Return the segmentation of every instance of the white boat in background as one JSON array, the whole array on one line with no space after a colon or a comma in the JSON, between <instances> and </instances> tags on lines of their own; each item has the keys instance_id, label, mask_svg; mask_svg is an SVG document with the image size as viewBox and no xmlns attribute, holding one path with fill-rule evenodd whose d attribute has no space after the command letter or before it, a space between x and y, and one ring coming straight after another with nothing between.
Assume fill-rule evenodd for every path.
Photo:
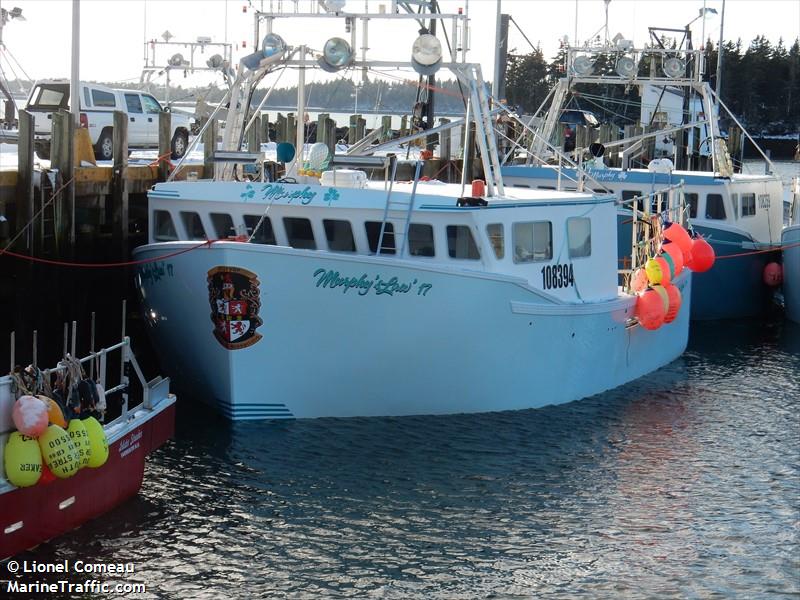
<instances>
[{"instance_id":1,"label":"white boat in background","mask_svg":"<svg viewBox=\"0 0 800 600\"><path fill-rule=\"evenodd\" d=\"M240 172L229 164L217 165L217 180L157 183L149 194L149 244L135 249L136 259L164 259L139 268L136 282L154 343L164 367L190 394L206 399L231 419L438 414L522 409L572 401L624 384L672 361L684 351L688 337L691 274L687 269L673 281L685 300L675 319L655 330L645 329L637 319L637 296L618 286L616 205L612 196L504 188L481 68L463 61L454 50L447 65L467 91L486 180L471 186L419 181L420 162L413 182L395 182L395 157L329 157L312 148L309 173L299 159L287 167L287 176L275 182L231 180ZM300 68L299 118L302 123L305 46L287 48L271 32L262 46L270 52L241 61L231 107L272 68L290 66ZM413 62L390 63L403 69L441 63L440 43L423 34L416 42ZM247 111L247 105L228 117L226 151L219 159L248 161L238 150ZM454 31L464 32L466 15L424 15L425 19L450 20ZM378 19L385 15L337 13L339 19ZM677 194L664 195L664 206L678 214ZM656 245L650 221L639 244ZM262 13L270 21L295 13ZM350 60L346 64L369 69L371 62ZM407 22L416 24L419 14L409 14Z\"/></svg>"},{"instance_id":2,"label":"white boat in background","mask_svg":"<svg viewBox=\"0 0 800 600\"><path fill-rule=\"evenodd\" d=\"M686 46L664 46L661 30L650 28L652 45L635 49L632 42L619 36L606 42L566 48L565 75L551 92L549 108L543 118L536 114L531 121L539 124L531 133L531 146L523 164L505 164L503 174L509 186L538 189L585 190L601 194L612 193L626 203L682 182L692 228L711 244L718 258L732 257L717 262L710 271L694 275L692 317L698 320L757 316L764 313L772 303L773 289L765 285L763 274L767 264L779 259L782 218L782 180L776 174L748 175L735 172L719 127L717 106L722 108L757 148L756 144L704 80L704 51ZM657 115L663 121L668 110L659 104L675 90L682 100L685 93L696 97L693 122L644 133L633 138L600 144L587 140L587 148L577 148L575 162L586 168L565 168L547 163L541 158L551 155L559 118L571 94L580 85L639 87L642 98L642 122L651 124ZM683 135L684 130L696 138L692 144L710 161L711 169L706 171L675 169L679 155L653 160L649 168L634 168L634 159L656 136L660 140ZM631 212L623 204L617 217L621 242L630 237ZM622 167L607 167L603 161L603 153L612 150L620 153ZM656 105L645 106L646 91L661 90ZM631 249L620 243L620 258L624 260ZM583 163L584 152L594 157ZM678 115L682 118L686 109L681 105Z\"/></svg>"},{"instance_id":3,"label":"white boat in background","mask_svg":"<svg viewBox=\"0 0 800 600\"><path fill-rule=\"evenodd\" d=\"M782 229L783 262L783 291L785 311L788 319L800 324L800 178L794 178L791 185L791 200L788 225Z\"/></svg>"}]
</instances>

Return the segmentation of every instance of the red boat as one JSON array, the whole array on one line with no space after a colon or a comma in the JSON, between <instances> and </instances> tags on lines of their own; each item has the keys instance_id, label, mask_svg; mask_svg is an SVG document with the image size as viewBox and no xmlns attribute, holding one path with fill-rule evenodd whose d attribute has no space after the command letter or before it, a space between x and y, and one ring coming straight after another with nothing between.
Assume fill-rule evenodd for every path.
<instances>
[{"instance_id":1,"label":"red boat","mask_svg":"<svg viewBox=\"0 0 800 600\"><path fill-rule=\"evenodd\" d=\"M148 382L144 378L130 347L129 339L125 338L119 344L90 354L82 363L92 361L99 365L99 381L105 384L106 354L116 350L122 351L123 363L131 364L142 385L143 395L141 404L128 408L128 368L122 368L119 385L106 391L106 396L116 393L123 394L119 416L103 426L109 446L108 459L100 468L84 467L68 479L55 479L47 483L42 481L30 487L18 488L7 481L4 469L0 468L0 560L5 559L78 527L82 524L107 512L139 492L143 477L145 457L173 436L176 397L169 392L169 379L156 378ZM0 376L0 466L8 437L15 428L11 416L16 397L14 378Z\"/></svg>"}]
</instances>

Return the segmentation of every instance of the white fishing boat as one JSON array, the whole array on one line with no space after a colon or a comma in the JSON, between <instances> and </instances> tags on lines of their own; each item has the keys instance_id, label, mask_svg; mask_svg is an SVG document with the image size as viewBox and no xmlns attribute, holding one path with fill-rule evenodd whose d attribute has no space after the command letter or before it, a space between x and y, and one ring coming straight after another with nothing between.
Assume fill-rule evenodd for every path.
<instances>
[{"instance_id":1,"label":"white fishing boat","mask_svg":"<svg viewBox=\"0 0 800 600\"><path fill-rule=\"evenodd\" d=\"M419 181L420 163L412 182L397 182L395 157L307 157L312 172L323 163L321 175L302 175L300 157L287 167L287 176L275 182L230 180L239 170L219 163L216 180L158 183L149 194L149 244L135 249L136 259L164 259L140 268L136 277L145 315L164 369L191 394L207 400L232 419L434 414L520 409L574 401L641 377L679 357L687 344L691 279L688 269L673 280L685 301L671 323L647 330L637 320L637 296L618 286L616 203L612 196L505 188L500 169L481 69L466 62L453 50L447 65L467 91L486 182L451 184ZM303 73L308 66L305 46L288 47L271 32L262 45L266 52L242 61L230 105L249 96L249 86L277 67L298 67L300 75L298 122L303 122ZM440 43L428 33L415 42L413 60L391 65L419 69L442 63ZM248 107L229 113L224 159L245 161L249 157L237 154ZM425 14L425 19L447 20L462 35L466 25L465 15ZM654 215L640 244L658 244L659 220ZM678 194L663 194L663 208L679 214ZM375 20L381 15L336 12L340 19ZM370 62L347 59L355 68L369 68ZM226 239L232 231L242 237Z\"/></svg>"},{"instance_id":2,"label":"white fishing boat","mask_svg":"<svg viewBox=\"0 0 800 600\"><path fill-rule=\"evenodd\" d=\"M783 288L784 304L787 318L800 325L800 178L794 178L791 185L791 201L788 224L782 229L783 263Z\"/></svg>"},{"instance_id":3,"label":"white fishing boat","mask_svg":"<svg viewBox=\"0 0 800 600\"><path fill-rule=\"evenodd\" d=\"M515 187L564 190L579 189L603 194L612 193L626 203L682 181L693 229L710 243L718 257L731 256L731 260L720 260L706 273L696 274L693 287L692 319L712 319L746 317L762 314L771 303L773 290L764 283L763 274L767 264L779 259L782 218L782 183L780 177L771 172L760 175L736 173L719 127L718 111L723 110L760 152L760 148L704 80L704 52L687 45L687 31L650 29L652 45L640 49L618 35L614 40L565 48L565 75L551 91L549 107L532 134L530 151L519 164L508 163L502 168L506 183ZM584 85L635 87L640 90L644 125L666 119L666 99L676 94L687 102L678 106L679 117L685 116L691 95L695 119L668 126L627 139L597 144L588 139L585 148L576 148L573 166L547 164L543 158L550 155L560 115L576 87ZM707 157L711 170L676 169L673 165L688 162L687 153L653 159L650 168L636 168L636 157L655 139L677 139L670 147L695 149L694 162ZM621 241L630 236L631 213L623 204L618 217ZM619 152L622 167L607 167L602 155ZM664 45L662 34L677 34L677 46ZM646 91L656 89L654 106L645 104ZM629 247L620 245L620 258L628 257Z\"/></svg>"}]
</instances>

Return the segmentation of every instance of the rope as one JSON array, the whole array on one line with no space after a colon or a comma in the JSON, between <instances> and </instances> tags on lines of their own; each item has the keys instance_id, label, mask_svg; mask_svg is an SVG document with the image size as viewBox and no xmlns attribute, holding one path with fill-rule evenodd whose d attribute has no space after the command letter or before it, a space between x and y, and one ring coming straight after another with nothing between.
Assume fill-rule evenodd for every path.
<instances>
[{"instance_id":1,"label":"rope","mask_svg":"<svg viewBox=\"0 0 800 600\"><path fill-rule=\"evenodd\" d=\"M6 250L0 251L0 256L7 255L11 257L49 265L79 268L113 268L140 265L160 261L193 251L204 246L210 246L214 243L221 240L207 240L194 246L164 255L156 257L138 260L107 263L95 263L73 262L64 261L40 258L27 255L20 254Z\"/></svg>"},{"instance_id":2,"label":"rope","mask_svg":"<svg viewBox=\"0 0 800 600\"><path fill-rule=\"evenodd\" d=\"M726 259L751 255L765 253L773 252L790 248L800 247L800 242L774 247L769 249L761 250L756 250L734 254L724 255L720 256L716 256L716 260Z\"/></svg>"}]
</instances>

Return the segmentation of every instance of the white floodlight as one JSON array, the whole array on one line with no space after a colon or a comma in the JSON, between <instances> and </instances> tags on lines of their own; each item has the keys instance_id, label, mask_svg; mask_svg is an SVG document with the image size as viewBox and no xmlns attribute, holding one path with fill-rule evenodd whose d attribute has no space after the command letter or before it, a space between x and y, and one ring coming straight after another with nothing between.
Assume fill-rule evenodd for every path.
<instances>
[{"instance_id":1,"label":"white floodlight","mask_svg":"<svg viewBox=\"0 0 800 600\"><path fill-rule=\"evenodd\" d=\"M269 33L262 39L262 54L265 59L280 59L286 51L287 46L282 37L274 33Z\"/></svg>"},{"instance_id":2,"label":"white floodlight","mask_svg":"<svg viewBox=\"0 0 800 600\"><path fill-rule=\"evenodd\" d=\"M662 69L665 75L670 78L677 78L685 75L686 63L678 57L665 58L662 65Z\"/></svg>"},{"instance_id":3,"label":"white floodlight","mask_svg":"<svg viewBox=\"0 0 800 600\"><path fill-rule=\"evenodd\" d=\"M220 69L223 67L224 61L223 57L219 54L213 54L206 62L207 66L212 69Z\"/></svg>"},{"instance_id":4,"label":"white floodlight","mask_svg":"<svg viewBox=\"0 0 800 600\"><path fill-rule=\"evenodd\" d=\"M174 37L175 36L168 31L170 30L164 30L166 31L161 34L162 40L163 38L165 42L170 42L168 41Z\"/></svg>"},{"instance_id":5,"label":"white floodlight","mask_svg":"<svg viewBox=\"0 0 800 600\"><path fill-rule=\"evenodd\" d=\"M576 57L573 63L572 68L575 74L579 76L587 76L591 75L594 69L594 60L588 56L584 55L581 55Z\"/></svg>"},{"instance_id":6,"label":"white floodlight","mask_svg":"<svg viewBox=\"0 0 800 600\"><path fill-rule=\"evenodd\" d=\"M327 12L331 12L336 13L341 12L344 7L346 3L346 0L321 0L320 4Z\"/></svg>"},{"instance_id":7,"label":"white floodlight","mask_svg":"<svg viewBox=\"0 0 800 600\"><path fill-rule=\"evenodd\" d=\"M9 13L10 18L25 21L26 19L22 14L22 9L19 7L13 7Z\"/></svg>"},{"instance_id":8,"label":"white floodlight","mask_svg":"<svg viewBox=\"0 0 800 600\"><path fill-rule=\"evenodd\" d=\"M318 62L319 66L324 70L328 72L335 72L348 66L352 63L354 56L351 46L346 40L338 37L334 37L326 41L323 49L323 53Z\"/></svg>"},{"instance_id":9,"label":"white floodlight","mask_svg":"<svg viewBox=\"0 0 800 600\"><path fill-rule=\"evenodd\" d=\"M429 34L421 34L415 41L412 47L412 66L420 75L431 75L437 71L441 67L442 59L442 47L441 43L436 36Z\"/></svg>"},{"instance_id":10,"label":"white floodlight","mask_svg":"<svg viewBox=\"0 0 800 600\"><path fill-rule=\"evenodd\" d=\"M630 56L622 56L616 61L615 70L620 77L629 79L633 79L637 73L637 64Z\"/></svg>"}]
</instances>

